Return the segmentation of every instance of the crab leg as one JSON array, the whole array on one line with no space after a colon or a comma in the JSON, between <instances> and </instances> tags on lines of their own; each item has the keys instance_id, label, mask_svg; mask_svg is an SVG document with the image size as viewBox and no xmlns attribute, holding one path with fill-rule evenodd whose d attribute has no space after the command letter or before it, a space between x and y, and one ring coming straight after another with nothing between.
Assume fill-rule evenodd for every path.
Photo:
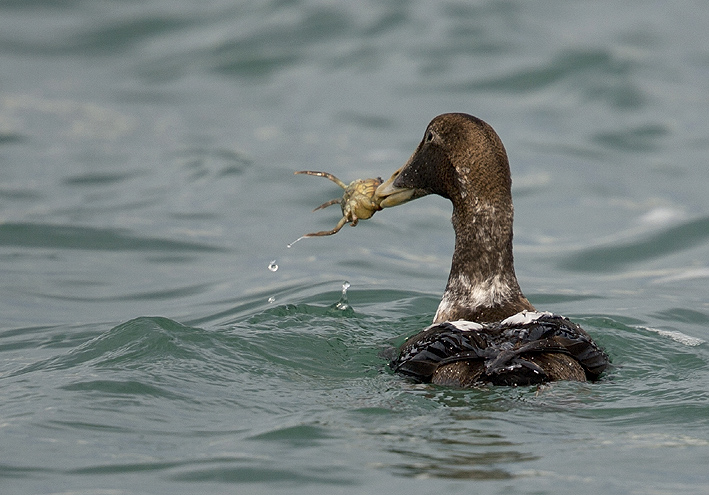
<instances>
[{"instance_id":1,"label":"crab leg","mask_svg":"<svg viewBox=\"0 0 709 495\"><path fill-rule=\"evenodd\" d=\"M342 188L346 190L348 186L338 178L331 174L326 172L312 171L296 171L295 173L296 175L301 174L316 176L320 177L324 177L332 181Z\"/></svg>"},{"instance_id":2,"label":"crab leg","mask_svg":"<svg viewBox=\"0 0 709 495\"><path fill-rule=\"evenodd\" d=\"M321 231L307 234L302 237L306 237L304 238L319 236L327 236L335 234L340 231L340 230L348 221L347 217L343 217L338 223L335 228L329 231Z\"/></svg>"},{"instance_id":3,"label":"crab leg","mask_svg":"<svg viewBox=\"0 0 709 495\"><path fill-rule=\"evenodd\" d=\"M318 211L316 210L322 209L335 204L341 204L342 200L341 198L337 198L329 201L313 209L313 211Z\"/></svg>"}]
</instances>

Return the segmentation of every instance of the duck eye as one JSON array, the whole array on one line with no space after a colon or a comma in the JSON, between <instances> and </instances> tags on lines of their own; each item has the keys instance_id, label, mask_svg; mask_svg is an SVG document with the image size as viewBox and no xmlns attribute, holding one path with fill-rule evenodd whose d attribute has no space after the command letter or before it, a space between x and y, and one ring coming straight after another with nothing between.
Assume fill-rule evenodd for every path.
<instances>
[{"instance_id":1,"label":"duck eye","mask_svg":"<svg viewBox=\"0 0 709 495\"><path fill-rule=\"evenodd\" d=\"M432 142L434 137L433 133L432 131L428 131L426 134L425 138L425 142Z\"/></svg>"}]
</instances>

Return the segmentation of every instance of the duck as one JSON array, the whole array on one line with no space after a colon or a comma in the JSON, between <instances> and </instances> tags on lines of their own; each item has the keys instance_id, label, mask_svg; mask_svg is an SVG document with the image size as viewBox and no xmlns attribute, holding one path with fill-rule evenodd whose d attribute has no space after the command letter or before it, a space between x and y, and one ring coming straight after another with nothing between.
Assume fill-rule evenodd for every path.
<instances>
[{"instance_id":1,"label":"duck","mask_svg":"<svg viewBox=\"0 0 709 495\"><path fill-rule=\"evenodd\" d=\"M513 254L513 208L509 159L501 140L491 126L479 118L463 113L447 113L435 117L428 125L420 143L406 163L376 188L375 199L382 208L398 206L422 197L434 194L450 200L453 206L452 221L455 237L451 267L446 286L431 325L406 340L395 353L390 365L394 371L416 382L465 388L489 385L525 386L564 380L597 381L609 364L609 357L579 325L560 315L537 310L522 293L515 272Z\"/></svg>"}]
</instances>

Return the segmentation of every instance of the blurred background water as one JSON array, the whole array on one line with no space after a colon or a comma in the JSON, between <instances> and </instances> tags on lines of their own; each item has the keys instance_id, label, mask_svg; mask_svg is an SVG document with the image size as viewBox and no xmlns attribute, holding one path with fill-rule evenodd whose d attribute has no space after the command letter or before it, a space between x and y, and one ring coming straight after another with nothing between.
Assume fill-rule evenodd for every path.
<instances>
[{"instance_id":1,"label":"blurred background water","mask_svg":"<svg viewBox=\"0 0 709 495\"><path fill-rule=\"evenodd\" d=\"M2 0L0 8L0 492L9 494L310 493L412 493L594 493L691 494L709 492L709 350L709 193L709 12L703 2L453 1L170 1ZM449 111L469 112L493 124L508 149L514 181L516 266L522 289L538 308L565 314L582 324L613 358L614 367L600 383L464 391L411 384L390 373L380 353L430 322L447 277L453 243L449 204L431 196L383 213L335 236L285 246L306 232L332 228L340 215L335 209L310 214L310 209L342 192L323 179L292 176L296 169L326 170L345 180L388 175L407 160L432 116ZM340 299L343 281L351 282L346 301Z\"/></svg>"}]
</instances>

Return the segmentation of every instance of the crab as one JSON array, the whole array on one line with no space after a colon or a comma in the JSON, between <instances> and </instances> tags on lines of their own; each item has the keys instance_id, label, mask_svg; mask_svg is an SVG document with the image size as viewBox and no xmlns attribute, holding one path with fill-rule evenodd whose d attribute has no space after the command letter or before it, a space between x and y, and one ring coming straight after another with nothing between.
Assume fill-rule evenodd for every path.
<instances>
[{"instance_id":1,"label":"crab","mask_svg":"<svg viewBox=\"0 0 709 495\"><path fill-rule=\"evenodd\" d=\"M380 201L375 195L377 188L382 182L382 178L358 179L348 185L330 173L314 171L298 171L294 173L327 178L345 190L343 197L330 200L317 207L313 211L319 210L335 204L340 204L343 216L332 230L315 232L307 234L302 237L328 236L335 234L347 223L356 226L359 220L370 219L376 212L381 210Z\"/></svg>"}]
</instances>

